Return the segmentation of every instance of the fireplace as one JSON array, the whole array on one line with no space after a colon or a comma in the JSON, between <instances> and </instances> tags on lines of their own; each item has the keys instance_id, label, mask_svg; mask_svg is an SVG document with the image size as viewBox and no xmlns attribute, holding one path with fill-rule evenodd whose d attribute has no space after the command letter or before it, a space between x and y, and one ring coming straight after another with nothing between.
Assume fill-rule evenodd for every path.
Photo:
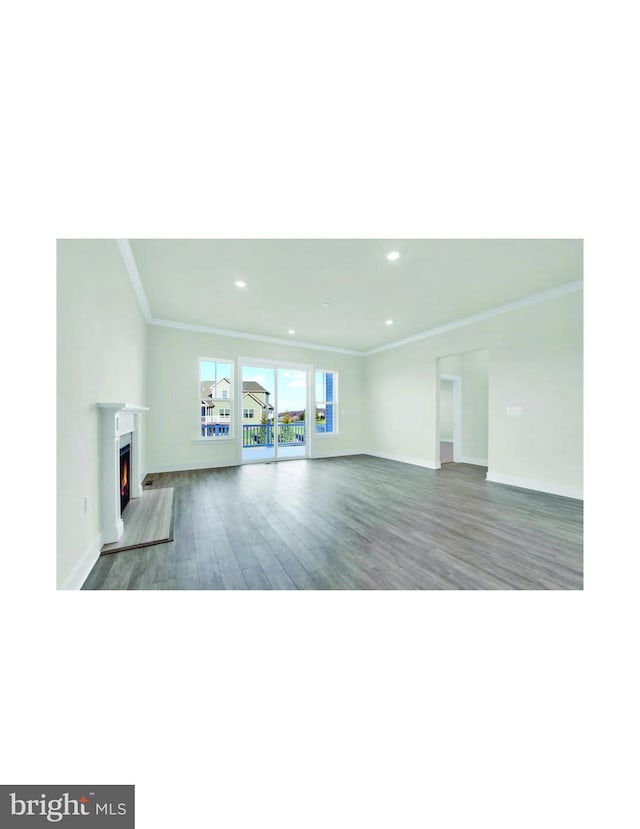
<instances>
[{"instance_id":1,"label":"fireplace","mask_svg":"<svg viewBox=\"0 0 640 829\"><path fill-rule=\"evenodd\" d=\"M120 514L122 514L130 499L131 462L131 445L129 442L127 445L120 448Z\"/></svg>"},{"instance_id":2,"label":"fireplace","mask_svg":"<svg viewBox=\"0 0 640 829\"><path fill-rule=\"evenodd\" d=\"M149 410L145 407L124 403L97 403L100 414L100 455L102 540L104 544L119 541L124 531L122 512L130 499L134 500L142 495L141 442L141 415Z\"/></svg>"}]
</instances>

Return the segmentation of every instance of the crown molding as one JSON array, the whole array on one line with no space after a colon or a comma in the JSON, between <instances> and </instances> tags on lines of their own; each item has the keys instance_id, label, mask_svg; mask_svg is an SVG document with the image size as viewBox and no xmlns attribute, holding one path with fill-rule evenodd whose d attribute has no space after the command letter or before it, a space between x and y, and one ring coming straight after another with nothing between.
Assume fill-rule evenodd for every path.
<instances>
[{"instance_id":1,"label":"crown molding","mask_svg":"<svg viewBox=\"0 0 640 829\"><path fill-rule=\"evenodd\" d=\"M125 239L117 239L116 241L142 312L148 324L165 327L234 338L344 354L354 356L365 357L396 348L500 315L515 310L543 302L581 290L584 286L581 279L538 294L467 317L437 327L375 348L363 351L292 340L232 330L222 329L170 320L157 319L152 316L150 308L129 240Z\"/></svg>"},{"instance_id":2,"label":"crown molding","mask_svg":"<svg viewBox=\"0 0 640 829\"><path fill-rule=\"evenodd\" d=\"M128 239L115 239L116 243L118 247L123 260L134 291L138 300L141 310L147 323L152 323L152 316L150 308L133 253Z\"/></svg>"},{"instance_id":3,"label":"crown molding","mask_svg":"<svg viewBox=\"0 0 640 829\"><path fill-rule=\"evenodd\" d=\"M261 335L192 324L152 318L150 324L163 327L175 328L197 332L241 339L247 339L256 341L302 348L340 353L356 356L364 356L364 352L343 348L323 345Z\"/></svg>"},{"instance_id":4,"label":"crown molding","mask_svg":"<svg viewBox=\"0 0 640 829\"><path fill-rule=\"evenodd\" d=\"M362 356L368 356L415 342L481 321L487 320L505 313L540 303L581 290L583 286L582 280L578 280L547 291L504 305L495 307L486 311L448 323L430 330L362 352Z\"/></svg>"}]
</instances>

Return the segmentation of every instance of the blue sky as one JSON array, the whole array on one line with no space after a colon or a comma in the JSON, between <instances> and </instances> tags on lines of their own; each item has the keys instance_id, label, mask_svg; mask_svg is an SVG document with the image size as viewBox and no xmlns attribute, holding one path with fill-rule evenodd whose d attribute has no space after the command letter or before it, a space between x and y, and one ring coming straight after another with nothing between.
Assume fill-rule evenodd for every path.
<instances>
[{"instance_id":1,"label":"blue sky","mask_svg":"<svg viewBox=\"0 0 640 829\"><path fill-rule=\"evenodd\" d=\"M306 372L289 369L278 369L279 387L279 393L278 408L280 412L306 410ZM273 396L275 389L275 369L266 367L256 367L246 366L243 370L242 380L252 380L261 384L266 390L272 394L271 401L273 405ZM231 364L219 362L215 363L202 361L201 366L201 380L213 380L231 376ZM217 377L214 375L217 368Z\"/></svg>"},{"instance_id":2,"label":"blue sky","mask_svg":"<svg viewBox=\"0 0 640 829\"><path fill-rule=\"evenodd\" d=\"M306 372L289 369L278 369L279 392L278 407L279 412L306 410ZM259 383L272 394L275 390L275 368L245 366L243 370L243 380L253 380ZM270 401L273 403L273 395Z\"/></svg>"}]
</instances>

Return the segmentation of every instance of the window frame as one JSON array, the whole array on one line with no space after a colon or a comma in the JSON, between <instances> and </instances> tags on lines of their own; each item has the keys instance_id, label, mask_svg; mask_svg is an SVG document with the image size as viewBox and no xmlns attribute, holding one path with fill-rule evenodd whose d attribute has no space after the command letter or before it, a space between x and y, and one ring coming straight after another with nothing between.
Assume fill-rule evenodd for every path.
<instances>
[{"instance_id":1,"label":"window frame","mask_svg":"<svg viewBox=\"0 0 640 829\"><path fill-rule=\"evenodd\" d=\"M313 395L314 399L313 414L315 427L313 433L314 438L330 438L339 435L339 411L338 407L339 393L339 372L335 370L331 369L314 368L313 381ZM326 393L326 382L322 383L323 393L323 399L319 400L316 398L317 378L318 373L323 375L330 374L333 376L333 401L325 401ZM332 406L332 431L329 432L317 430L316 415L316 411L319 405L323 406L325 411L325 425L327 420L327 414L328 406Z\"/></svg>"},{"instance_id":2,"label":"window frame","mask_svg":"<svg viewBox=\"0 0 640 829\"><path fill-rule=\"evenodd\" d=\"M217 398L225 401L225 410L230 413L226 415L219 414L225 419L218 425L224 426L227 431L226 434L202 435L203 423L200 415L198 426L198 438L193 442L202 443L218 443L236 441L234 408L235 404L235 386L236 366L234 358L216 357L206 357L200 356L198 360L198 391L200 404L198 411L202 408L201 386L202 382L202 363L215 363L229 365L230 371L228 396Z\"/></svg>"}]
</instances>

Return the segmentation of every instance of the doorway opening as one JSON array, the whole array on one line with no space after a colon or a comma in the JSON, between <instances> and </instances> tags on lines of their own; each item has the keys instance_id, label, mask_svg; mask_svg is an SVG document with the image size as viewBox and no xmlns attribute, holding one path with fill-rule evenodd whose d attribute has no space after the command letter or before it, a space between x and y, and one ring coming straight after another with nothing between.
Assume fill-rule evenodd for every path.
<instances>
[{"instance_id":1,"label":"doorway opening","mask_svg":"<svg viewBox=\"0 0 640 829\"><path fill-rule=\"evenodd\" d=\"M242 439L242 463L266 462L308 457L307 420L308 368L260 361L252 362L244 361L240 364L242 404L239 408L240 432Z\"/></svg>"},{"instance_id":2,"label":"doorway opening","mask_svg":"<svg viewBox=\"0 0 640 829\"><path fill-rule=\"evenodd\" d=\"M439 458L440 464L455 462L460 462L461 456L462 396L462 379L459 375L440 374L439 385L440 398L439 411Z\"/></svg>"},{"instance_id":3,"label":"doorway opening","mask_svg":"<svg viewBox=\"0 0 640 829\"><path fill-rule=\"evenodd\" d=\"M439 357L437 361L437 421L436 434L437 468L449 463L464 463L488 467L488 399L489 377L489 349L477 349L471 351Z\"/></svg>"}]
</instances>

